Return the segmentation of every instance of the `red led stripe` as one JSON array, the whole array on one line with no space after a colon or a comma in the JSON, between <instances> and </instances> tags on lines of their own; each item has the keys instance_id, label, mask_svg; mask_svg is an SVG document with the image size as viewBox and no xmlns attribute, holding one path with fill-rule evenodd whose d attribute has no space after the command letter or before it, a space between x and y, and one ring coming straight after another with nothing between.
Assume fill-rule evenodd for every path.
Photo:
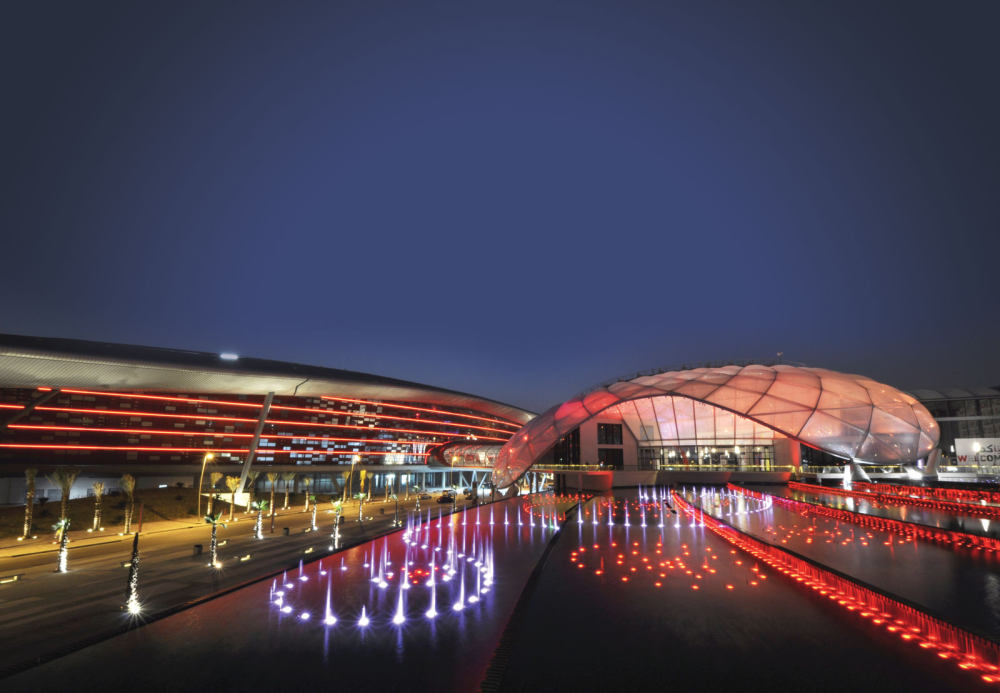
<instances>
[{"instance_id":1,"label":"red led stripe","mask_svg":"<svg viewBox=\"0 0 1000 693\"><path fill-rule=\"evenodd\" d=\"M1000 645L933 616L921 610L806 560L790 552L767 543L736 529L690 504L676 492L671 494L678 509L690 515L697 514L711 531L751 556L765 563L790 579L841 606L849 612L900 637L906 642L916 645L943 660L952 660L961 670L978 674L985 683L1000 683Z\"/></svg>"},{"instance_id":2,"label":"red led stripe","mask_svg":"<svg viewBox=\"0 0 1000 693\"><path fill-rule=\"evenodd\" d=\"M253 424L257 424L257 419L219 416L148 412L128 410L113 410L39 406L34 411L49 411L130 417L129 416L183 419L188 420L222 421ZM383 427L361 426L362 425L321 423L268 419L266 424L307 427L337 428L355 430L370 430L402 433L427 434L453 438L462 436L458 434L453 434L445 432ZM505 442L506 439L484 436L477 436L478 439ZM449 425L433 422L421 421L430 425Z\"/></svg>"},{"instance_id":3,"label":"red led stripe","mask_svg":"<svg viewBox=\"0 0 1000 693\"><path fill-rule=\"evenodd\" d=\"M183 452L205 452L243 454L247 453L247 449L205 448L177 448L134 446L99 446L77 445L37 444L14 444L2 443L0 448L104 451L133 451L156 452L165 454ZM365 450L347 451L307 450L281 450L266 448L258 448L256 454L267 455L296 454L326 456L361 455L359 456L382 455L426 456L430 453L403 452L397 451L369 451Z\"/></svg>"},{"instance_id":4,"label":"red led stripe","mask_svg":"<svg viewBox=\"0 0 1000 693\"><path fill-rule=\"evenodd\" d=\"M468 428L510 435L512 431L463 423L459 424L440 422L429 422L425 419L372 413L357 413L273 404L270 409L277 410L295 411L332 416L353 416L361 418L371 418L390 419L423 423L435 423L439 425L459 425ZM257 409L262 407L261 403L236 402L216 400L208 400L171 396L68 389L63 389L63 393L151 400L252 408ZM493 420L447 412L399 405L399 408L413 409L447 415L462 416L479 420ZM363 400L342 400L384 406L398 406L377 402L367 402ZM338 398L322 398L335 400Z\"/></svg>"},{"instance_id":5,"label":"red led stripe","mask_svg":"<svg viewBox=\"0 0 1000 693\"><path fill-rule=\"evenodd\" d=\"M852 487L858 490L873 493L880 493L908 497L914 496L936 500L972 503L980 503L984 501L993 504L1000 504L1000 493L976 490L926 487L907 486L882 483L852 482Z\"/></svg>"},{"instance_id":6,"label":"red led stripe","mask_svg":"<svg viewBox=\"0 0 1000 693\"><path fill-rule=\"evenodd\" d=\"M471 415L454 412L418 407L386 402L379 402L366 400L346 398L341 398L330 396L323 396L322 399L326 400L365 404L370 404L417 411L422 411L432 413L445 414L482 421L492 422L511 427L516 430L522 427L521 425L502 420L489 417Z\"/></svg>"},{"instance_id":7,"label":"red led stripe","mask_svg":"<svg viewBox=\"0 0 1000 693\"><path fill-rule=\"evenodd\" d=\"M210 400L161 395L154 395L134 393L128 393L67 389L63 388L60 392L70 394L77 394L99 396L108 396L163 401L182 402L200 404L214 404L226 406L230 406L254 408L260 409L263 403L256 403L232 401Z\"/></svg>"},{"instance_id":8,"label":"red led stripe","mask_svg":"<svg viewBox=\"0 0 1000 693\"><path fill-rule=\"evenodd\" d=\"M740 494L761 500L770 499L775 503L801 515L820 516L851 523L888 533L976 550L1000 551L1000 540L958 531L946 530L910 522L876 516L783 497L743 488L730 483L727 488Z\"/></svg>"},{"instance_id":9,"label":"red led stripe","mask_svg":"<svg viewBox=\"0 0 1000 693\"><path fill-rule=\"evenodd\" d=\"M325 414L329 416L344 416L360 418L367 418L386 419L424 423L429 423L437 425L448 425L487 431L504 434L511 435L510 431L464 423L436 422L425 419L394 415L371 413L356 413L333 410L304 408L280 405L272 405L272 409L278 409L294 411Z\"/></svg>"},{"instance_id":10,"label":"red led stripe","mask_svg":"<svg viewBox=\"0 0 1000 693\"><path fill-rule=\"evenodd\" d=\"M141 429L95 428L82 427L22 424L12 424L7 428L16 429L66 431L112 433L170 435L215 437L229 437L252 438L254 434L244 433L237 433ZM437 444L433 441L409 441L399 440L339 438L318 436L286 435L275 435L262 435L260 439L291 439L342 442L358 442L380 444L429 445Z\"/></svg>"},{"instance_id":11,"label":"red led stripe","mask_svg":"<svg viewBox=\"0 0 1000 693\"><path fill-rule=\"evenodd\" d=\"M941 511L954 514L984 518L1000 519L1000 507L979 505L975 504L898 496L890 494L873 493L862 491L856 491L795 482L788 482L788 489L803 491L820 495L824 493L894 505L905 505Z\"/></svg>"}]
</instances>

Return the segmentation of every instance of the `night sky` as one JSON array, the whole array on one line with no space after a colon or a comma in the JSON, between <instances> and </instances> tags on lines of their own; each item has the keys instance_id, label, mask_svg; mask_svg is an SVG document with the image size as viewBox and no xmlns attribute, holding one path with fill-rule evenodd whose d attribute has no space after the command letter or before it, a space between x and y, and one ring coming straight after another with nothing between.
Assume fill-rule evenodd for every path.
<instances>
[{"instance_id":1,"label":"night sky","mask_svg":"<svg viewBox=\"0 0 1000 693\"><path fill-rule=\"evenodd\" d=\"M1000 40L1000 2L636 2L628 0L363 2L160 2L7 2L0 16L0 51L3 62L0 332L220 351L370 372L467 391L539 411L595 383L642 369L720 359L783 359L869 375L904 388L1000 384Z\"/></svg>"}]
</instances>

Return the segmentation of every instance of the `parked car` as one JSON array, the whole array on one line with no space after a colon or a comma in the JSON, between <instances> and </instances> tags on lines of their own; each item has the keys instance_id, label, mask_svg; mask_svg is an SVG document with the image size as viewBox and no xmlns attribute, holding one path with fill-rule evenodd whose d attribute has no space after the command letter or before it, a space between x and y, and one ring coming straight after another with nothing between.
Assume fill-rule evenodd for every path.
<instances>
[{"instance_id":1,"label":"parked car","mask_svg":"<svg viewBox=\"0 0 1000 693\"><path fill-rule=\"evenodd\" d=\"M437 498L437 503L454 503L456 497L450 492L446 492Z\"/></svg>"},{"instance_id":2,"label":"parked car","mask_svg":"<svg viewBox=\"0 0 1000 693\"><path fill-rule=\"evenodd\" d=\"M431 500L432 498L431 494L426 493L422 493L417 497L421 500Z\"/></svg>"}]
</instances>

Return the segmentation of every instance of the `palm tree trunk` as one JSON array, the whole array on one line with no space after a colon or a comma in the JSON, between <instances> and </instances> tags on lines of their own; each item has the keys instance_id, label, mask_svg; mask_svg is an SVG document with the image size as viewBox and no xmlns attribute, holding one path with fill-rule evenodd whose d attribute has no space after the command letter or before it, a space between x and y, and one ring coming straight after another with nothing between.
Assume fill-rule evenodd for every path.
<instances>
[{"instance_id":1,"label":"palm tree trunk","mask_svg":"<svg viewBox=\"0 0 1000 693\"><path fill-rule=\"evenodd\" d=\"M214 568L217 563L217 523L213 522L212 527L210 546L210 556L211 564Z\"/></svg>"},{"instance_id":2,"label":"palm tree trunk","mask_svg":"<svg viewBox=\"0 0 1000 693\"><path fill-rule=\"evenodd\" d=\"M272 481L271 485L269 507L273 512L274 504L274 484Z\"/></svg>"},{"instance_id":3,"label":"palm tree trunk","mask_svg":"<svg viewBox=\"0 0 1000 693\"><path fill-rule=\"evenodd\" d=\"M235 489L231 494L230 516L229 518L232 522L234 517L235 501Z\"/></svg>"},{"instance_id":4,"label":"palm tree trunk","mask_svg":"<svg viewBox=\"0 0 1000 693\"><path fill-rule=\"evenodd\" d=\"M102 514L102 496L95 496L95 510L93 524L93 531L97 531L100 526Z\"/></svg>"},{"instance_id":5,"label":"palm tree trunk","mask_svg":"<svg viewBox=\"0 0 1000 693\"><path fill-rule=\"evenodd\" d=\"M285 483L284 500L283 509L288 509L289 505L289 483L286 479Z\"/></svg>"},{"instance_id":6,"label":"palm tree trunk","mask_svg":"<svg viewBox=\"0 0 1000 693\"><path fill-rule=\"evenodd\" d=\"M27 487L25 495L25 517L22 537L26 539L30 537L33 523L33 510L35 495L35 486L33 480Z\"/></svg>"}]
</instances>

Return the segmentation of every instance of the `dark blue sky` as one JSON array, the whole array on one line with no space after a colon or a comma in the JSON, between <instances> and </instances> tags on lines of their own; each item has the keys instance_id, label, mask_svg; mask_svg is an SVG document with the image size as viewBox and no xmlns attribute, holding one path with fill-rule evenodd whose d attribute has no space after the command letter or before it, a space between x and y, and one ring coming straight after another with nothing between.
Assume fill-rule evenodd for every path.
<instances>
[{"instance_id":1,"label":"dark blue sky","mask_svg":"<svg viewBox=\"0 0 1000 693\"><path fill-rule=\"evenodd\" d=\"M0 24L3 65L0 331L240 353L379 373L468 391L540 410L598 381L639 369L708 359L774 357L863 373L903 387L1000 384L1000 100L997 2L611 2L379 2L158 3L7 3Z\"/></svg>"}]
</instances>

